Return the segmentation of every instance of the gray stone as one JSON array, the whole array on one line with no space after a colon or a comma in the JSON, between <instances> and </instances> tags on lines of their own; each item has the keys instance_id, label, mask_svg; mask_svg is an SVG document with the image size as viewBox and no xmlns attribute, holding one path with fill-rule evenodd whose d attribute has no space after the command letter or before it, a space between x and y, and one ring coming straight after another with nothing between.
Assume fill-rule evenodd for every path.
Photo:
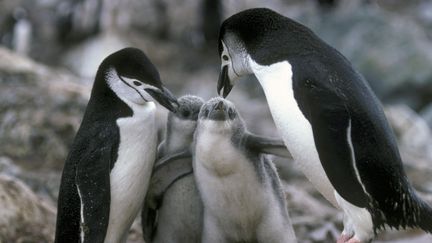
<instances>
[{"instance_id":1,"label":"gray stone","mask_svg":"<svg viewBox=\"0 0 432 243\"><path fill-rule=\"evenodd\" d=\"M71 142L79 126L86 102L89 96L90 86L81 84L79 80L66 72L52 69L15 54L0 47L0 155L5 155L17 162L30 161L22 165L27 168L38 168L41 164L48 168L61 168Z\"/></svg>"},{"instance_id":2,"label":"gray stone","mask_svg":"<svg viewBox=\"0 0 432 243\"><path fill-rule=\"evenodd\" d=\"M0 214L0 242L53 242L55 219L55 209L51 203L44 200L38 196L22 182L15 178L0 173L0 203L1 207Z\"/></svg>"}]
</instances>

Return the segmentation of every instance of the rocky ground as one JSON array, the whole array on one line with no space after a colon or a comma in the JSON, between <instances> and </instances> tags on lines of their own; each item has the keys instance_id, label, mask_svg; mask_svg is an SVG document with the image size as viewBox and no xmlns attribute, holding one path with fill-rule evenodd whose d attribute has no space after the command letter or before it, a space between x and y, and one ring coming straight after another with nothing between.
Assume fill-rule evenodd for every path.
<instances>
[{"instance_id":1,"label":"rocky ground","mask_svg":"<svg viewBox=\"0 0 432 243\"><path fill-rule=\"evenodd\" d=\"M180 30L170 26L171 39L161 39L145 31L133 31L112 30L94 35L90 38L67 47L47 43L44 48L30 51L30 58L19 55L0 45L0 242L51 242L54 234L56 203L62 167L72 141L80 123L90 93L92 78L100 61L111 52L125 46L136 46L144 50L159 69L163 81L176 95L195 94L207 99L216 95L216 84L219 67L216 49L203 45L199 39L192 41L196 28L190 21L180 22L185 15L182 9L194 9L184 7L168 11L168 16L179 23ZM280 1L272 0L268 5L308 25L327 41L343 52L368 79L380 98L384 101L386 114L397 135L399 146L409 178L422 197L432 204L432 68L432 48L428 16L408 14L419 10L414 6L404 6L402 12L391 12L399 6L389 4L379 9L376 5L362 6L363 11L356 11L359 6L343 6L322 15L316 8L296 4L286 5ZM334 242L341 229L341 214L329 205L313 188L297 169L292 161L285 161L275 158L284 182L289 208L299 242ZM229 97L235 104L252 132L271 136L278 136L262 92L255 80L242 80ZM403 231L387 231L380 234L375 242L387 242L410 243L432 242L431 236L415 230ZM243 8L263 5L245 1L226 1L225 5L229 5L228 15ZM128 242L143 242L138 219L132 227ZM6 1L0 12L26 1ZM161 107L159 116L161 130L164 126L165 111ZM42 49L47 55L39 55ZM157 18L149 13L148 18ZM43 37L38 46L44 42ZM393 50L404 50L397 53Z\"/></svg>"}]
</instances>

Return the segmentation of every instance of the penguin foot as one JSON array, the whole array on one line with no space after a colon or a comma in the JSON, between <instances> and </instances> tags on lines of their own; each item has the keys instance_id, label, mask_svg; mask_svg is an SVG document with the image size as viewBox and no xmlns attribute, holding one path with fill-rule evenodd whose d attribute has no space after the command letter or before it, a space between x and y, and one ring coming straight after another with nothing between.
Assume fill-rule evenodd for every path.
<instances>
[{"instance_id":1,"label":"penguin foot","mask_svg":"<svg viewBox=\"0 0 432 243\"><path fill-rule=\"evenodd\" d=\"M345 243L362 243L362 242L354 237L350 239Z\"/></svg>"},{"instance_id":2,"label":"penguin foot","mask_svg":"<svg viewBox=\"0 0 432 243\"><path fill-rule=\"evenodd\" d=\"M352 238L352 234L351 236L347 234L342 233L340 237L338 238L336 243L346 243Z\"/></svg>"}]
</instances>

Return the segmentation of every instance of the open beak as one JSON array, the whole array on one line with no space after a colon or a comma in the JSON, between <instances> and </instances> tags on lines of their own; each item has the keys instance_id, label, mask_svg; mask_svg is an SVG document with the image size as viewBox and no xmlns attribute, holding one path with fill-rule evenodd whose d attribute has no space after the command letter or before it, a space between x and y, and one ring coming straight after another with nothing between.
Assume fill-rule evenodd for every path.
<instances>
[{"instance_id":1,"label":"open beak","mask_svg":"<svg viewBox=\"0 0 432 243\"><path fill-rule=\"evenodd\" d=\"M230 92L233 86L231 84L230 79L228 75L228 65L226 65L223 67L218 80L217 90L219 95L221 94L221 90L223 89L223 94L222 92L223 98L226 98Z\"/></svg>"},{"instance_id":2,"label":"open beak","mask_svg":"<svg viewBox=\"0 0 432 243\"><path fill-rule=\"evenodd\" d=\"M145 89L148 93L150 95L160 104L169 110L175 114L179 106L177 99L169 90L164 87L161 88L163 89Z\"/></svg>"}]
</instances>

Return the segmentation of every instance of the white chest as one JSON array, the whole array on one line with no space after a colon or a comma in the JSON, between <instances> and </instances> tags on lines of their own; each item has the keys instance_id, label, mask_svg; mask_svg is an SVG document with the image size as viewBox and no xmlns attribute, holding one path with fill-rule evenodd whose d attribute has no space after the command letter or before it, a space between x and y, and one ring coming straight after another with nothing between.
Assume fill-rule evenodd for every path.
<instances>
[{"instance_id":1,"label":"white chest","mask_svg":"<svg viewBox=\"0 0 432 243\"><path fill-rule=\"evenodd\" d=\"M276 126L282 137L287 147L290 151L296 161L296 163L305 175L326 198L335 205L337 204L333 193L334 189L327 177L321 164L315 144L311 125L302 113L294 97L294 93L292 85L292 72L291 65L286 61L273 64L269 66L261 66L250 59L251 66L265 93L268 104Z\"/></svg>"},{"instance_id":2,"label":"white chest","mask_svg":"<svg viewBox=\"0 0 432 243\"><path fill-rule=\"evenodd\" d=\"M155 160L157 144L157 139L155 117L155 105L151 103L140 109L134 109L134 115L130 117L118 119L117 122L120 132L120 141L118 151L118 157L112 170L110 176L111 198L109 224L106 237L104 242L122 242L126 236L127 232L136 216L141 208L147 189L151 173Z\"/></svg>"}]
</instances>

